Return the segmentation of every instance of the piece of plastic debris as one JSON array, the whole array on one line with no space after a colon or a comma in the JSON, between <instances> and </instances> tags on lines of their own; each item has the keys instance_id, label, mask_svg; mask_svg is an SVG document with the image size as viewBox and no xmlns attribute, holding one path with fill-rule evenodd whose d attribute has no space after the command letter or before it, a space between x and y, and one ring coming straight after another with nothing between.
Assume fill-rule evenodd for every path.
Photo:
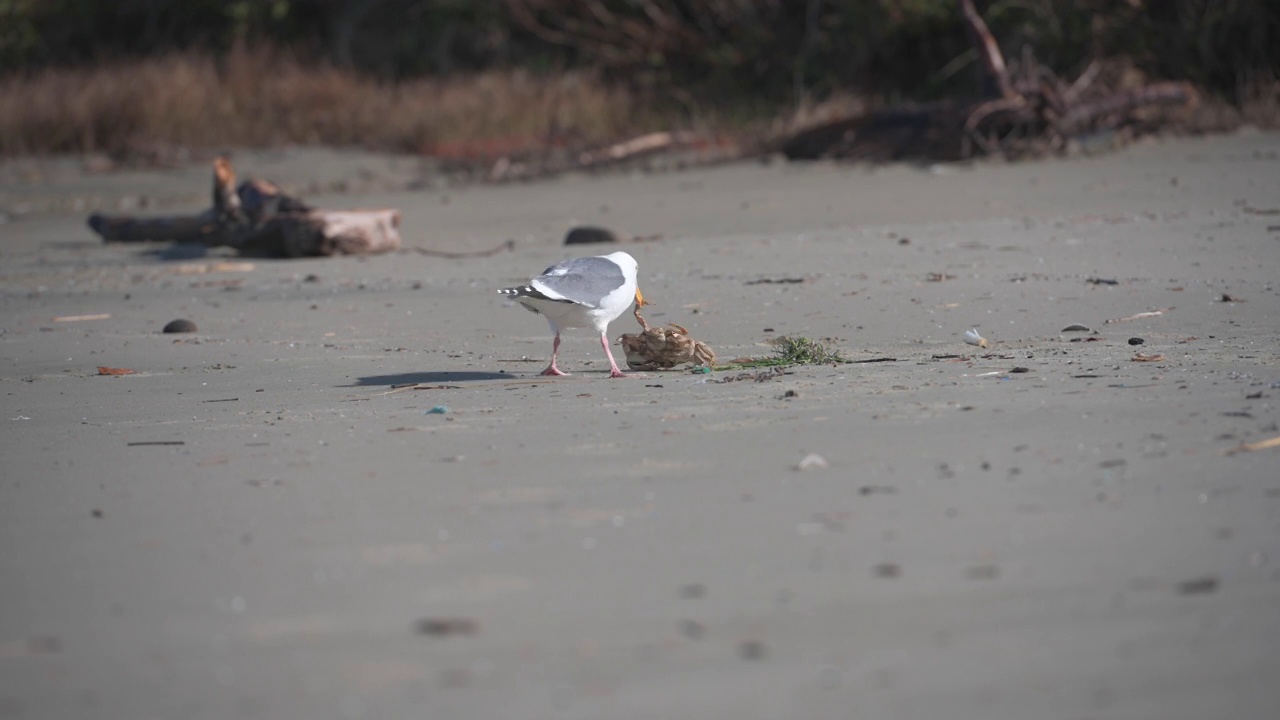
<instances>
[{"instance_id":1,"label":"piece of plastic debris","mask_svg":"<svg viewBox=\"0 0 1280 720\"><path fill-rule=\"evenodd\" d=\"M966 331L963 338L965 343L976 346L987 348L989 345L987 340L981 336L975 328Z\"/></svg>"},{"instance_id":2,"label":"piece of plastic debris","mask_svg":"<svg viewBox=\"0 0 1280 720\"><path fill-rule=\"evenodd\" d=\"M803 458L797 465L797 470L822 469L829 467L829 463L821 456L815 453L810 453Z\"/></svg>"},{"instance_id":3,"label":"piece of plastic debris","mask_svg":"<svg viewBox=\"0 0 1280 720\"><path fill-rule=\"evenodd\" d=\"M432 414L444 414L448 412L448 408L443 405L436 405L422 413L427 415Z\"/></svg>"},{"instance_id":4,"label":"piece of plastic debris","mask_svg":"<svg viewBox=\"0 0 1280 720\"><path fill-rule=\"evenodd\" d=\"M136 371L126 368L116 368L101 366L97 367L98 375L105 376L115 376L136 374Z\"/></svg>"}]
</instances>

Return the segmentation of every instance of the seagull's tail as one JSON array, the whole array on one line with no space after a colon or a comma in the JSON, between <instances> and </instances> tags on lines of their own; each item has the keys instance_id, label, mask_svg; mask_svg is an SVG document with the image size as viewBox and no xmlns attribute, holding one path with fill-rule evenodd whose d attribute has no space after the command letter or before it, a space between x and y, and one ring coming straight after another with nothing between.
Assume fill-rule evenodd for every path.
<instances>
[{"instance_id":1,"label":"seagull's tail","mask_svg":"<svg viewBox=\"0 0 1280 720\"><path fill-rule=\"evenodd\" d=\"M518 301L523 298L528 298L536 300L556 302L571 303L572 301L562 298L549 296L538 289L530 285L526 285L496 290L500 294L515 299Z\"/></svg>"},{"instance_id":2,"label":"seagull's tail","mask_svg":"<svg viewBox=\"0 0 1280 720\"><path fill-rule=\"evenodd\" d=\"M514 299L519 304L527 310L536 314L541 314L537 308L526 302L522 301L523 298L547 299L546 296L539 292L531 286L520 286L516 287L497 289L498 294Z\"/></svg>"}]
</instances>

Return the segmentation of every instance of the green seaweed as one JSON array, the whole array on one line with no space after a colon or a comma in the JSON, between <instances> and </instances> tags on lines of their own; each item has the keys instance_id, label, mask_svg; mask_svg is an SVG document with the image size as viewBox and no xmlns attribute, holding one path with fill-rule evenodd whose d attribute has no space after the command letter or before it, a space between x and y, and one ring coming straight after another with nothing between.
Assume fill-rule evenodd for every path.
<instances>
[{"instance_id":1,"label":"green seaweed","mask_svg":"<svg viewBox=\"0 0 1280 720\"><path fill-rule=\"evenodd\" d=\"M740 362L714 366L710 370L719 371L774 367L784 367L798 365L824 365L850 363L849 359L843 357L839 350L832 350L819 341L801 336L784 336L777 339L778 346L773 357L753 358Z\"/></svg>"},{"instance_id":2,"label":"green seaweed","mask_svg":"<svg viewBox=\"0 0 1280 720\"><path fill-rule=\"evenodd\" d=\"M779 346L776 352L779 358L786 364L814 365L837 364L847 362L838 350L830 349L822 343L805 337L796 337L784 336L779 339Z\"/></svg>"}]
</instances>

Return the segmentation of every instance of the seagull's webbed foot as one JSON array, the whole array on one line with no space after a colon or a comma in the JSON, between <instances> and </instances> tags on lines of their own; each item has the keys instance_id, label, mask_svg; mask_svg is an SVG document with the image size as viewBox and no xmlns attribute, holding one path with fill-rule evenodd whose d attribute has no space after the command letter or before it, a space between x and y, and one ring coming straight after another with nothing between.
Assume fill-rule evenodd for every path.
<instances>
[{"instance_id":1,"label":"seagull's webbed foot","mask_svg":"<svg viewBox=\"0 0 1280 720\"><path fill-rule=\"evenodd\" d=\"M560 370L557 366L558 351L561 340L559 331L557 330L554 337L553 344L553 351L551 361L548 367L539 374L545 376L566 376L570 374Z\"/></svg>"}]
</instances>

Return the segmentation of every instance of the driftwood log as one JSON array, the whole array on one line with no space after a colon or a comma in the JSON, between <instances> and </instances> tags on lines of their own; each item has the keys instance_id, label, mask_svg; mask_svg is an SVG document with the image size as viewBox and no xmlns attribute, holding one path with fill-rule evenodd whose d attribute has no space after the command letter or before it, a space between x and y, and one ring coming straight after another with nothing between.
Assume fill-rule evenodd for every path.
<instances>
[{"instance_id":1,"label":"driftwood log","mask_svg":"<svg viewBox=\"0 0 1280 720\"><path fill-rule=\"evenodd\" d=\"M588 149L573 153L532 153L522 157L503 156L493 162L484 178L486 182L495 183L530 180L556 176L568 172L590 172L661 154L683 151L698 152L697 162L707 164L741 157L741 151L706 148L713 143L707 138L691 132L673 132L661 131L641 135L601 147Z\"/></svg>"},{"instance_id":2,"label":"driftwood log","mask_svg":"<svg viewBox=\"0 0 1280 720\"><path fill-rule=\"evenodd\" d=\"M783 136L774 147L792 160L828 157L878 160L911 158L962 159L981 154L1012 156L1064 150L1072 140L1094 133L1139 124L1138 109L1186 105L1196 100L1196 93L1188 82L1157 82L1134 88L1104 90L1095 83L1102 67L1096 60L1073 82L1067 83L1045 66L1037 63L1028 48L1015 71L1011 70L998 44L972 0L959 0L960 16L973 43L983 74L983 97L972 103L941 103L917 108L897 109L839 118Z\"/></svg>"},{"instance_id":3,"label":"driftwood log","mask_svg":"<svg viewBox=\"0 0 1280 720\"><path fill-rule=\"evenodd\" d=\"M381 253L400 249L401 241L398 230L401 214L395 209L327 210L312 208L301 200L284 193L272 183L256 179L246 181L237 186L235 174L228 159L219 157L214 162L212 207L196 216L169 216L146 218L94 214L88 221L89 226L107 242L171 241L234 248L241 254L262 257L299 257Z\"/></svg>"}]
</instances>

